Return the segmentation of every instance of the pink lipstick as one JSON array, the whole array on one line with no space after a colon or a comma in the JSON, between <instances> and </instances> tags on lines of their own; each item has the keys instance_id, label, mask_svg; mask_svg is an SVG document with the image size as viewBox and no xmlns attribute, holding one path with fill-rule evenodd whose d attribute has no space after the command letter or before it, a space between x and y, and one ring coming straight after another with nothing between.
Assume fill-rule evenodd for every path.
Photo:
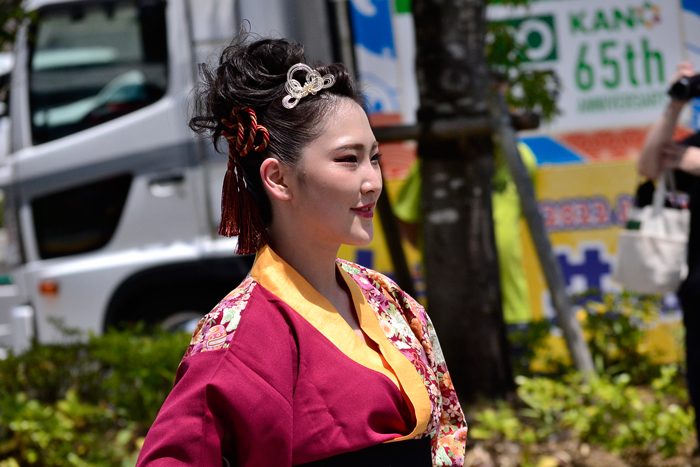
<instances>
[{"instance_id":1,"label":"pink lipstick","mask_svg":"<svg viewBox=\"0 0 700 467\"><path fill-rule=\"evenodd\" d=\"M377 203L372 203L356 208L352 208L352 212L353 211L362 217L368 218L372 218L374 215L374 207Z\"/></svg>"}]
</instances>

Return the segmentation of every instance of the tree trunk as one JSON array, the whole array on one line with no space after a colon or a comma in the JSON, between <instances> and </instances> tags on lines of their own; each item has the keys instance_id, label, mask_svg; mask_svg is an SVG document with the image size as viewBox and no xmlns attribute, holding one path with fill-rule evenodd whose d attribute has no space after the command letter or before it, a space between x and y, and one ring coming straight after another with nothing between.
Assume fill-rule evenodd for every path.
<instances>
[{"instance_id":1,"label":"tree trunk","mask_svg":"<svg viewBox=\"0 0 700 467\"><path fill-rule=\"evenodd\" d=\"M493 145L491 135L459 135L451 139L439 138L429 132L431 127L462 118L480 118L488 114L489 73L484 50L486 26L484 0L414 0L413 9L416 28L417 52L417 72L420 94L419 122L425 130L419 141L419 155L422 160L424 226L428 305L431 317L438 332L455 387L462 398L468 401L480 396L501 397L513 388L501 303L497 256L493 231L491 196L491 180L493 172Z\"/></svg>"}]
</instances>

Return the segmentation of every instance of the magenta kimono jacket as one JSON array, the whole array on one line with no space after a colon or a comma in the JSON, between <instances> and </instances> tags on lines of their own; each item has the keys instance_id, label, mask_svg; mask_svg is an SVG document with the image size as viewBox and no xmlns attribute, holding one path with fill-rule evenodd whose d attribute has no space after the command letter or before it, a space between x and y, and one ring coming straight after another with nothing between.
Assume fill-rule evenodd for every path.
<instances>
[{"instance_id":1,"label":"magenta kimono jacket","mask_svg":"<svg viewBox=\"0 0 700 467\"><path fill-rule=\"evenodd\" d=\"M260 250L249 276L200 321L178 370L175 385L147 436L136 467L221 466L223 456L234 466L294 466L388 442L430 437L434 466L462 466L467 429L433 326L423 308L384 275L339 259L337 265L349 288L367 344L361 340L327 300L314 290L301 276L266 246Z\"/></svg>"}]
</instances>

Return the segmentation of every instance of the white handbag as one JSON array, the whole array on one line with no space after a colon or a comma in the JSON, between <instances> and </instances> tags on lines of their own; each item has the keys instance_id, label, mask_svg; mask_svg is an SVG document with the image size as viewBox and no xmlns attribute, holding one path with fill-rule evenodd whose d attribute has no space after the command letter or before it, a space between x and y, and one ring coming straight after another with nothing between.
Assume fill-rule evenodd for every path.
<instances>
[{"instance_id":1,"label":"white handbag","mask_svg":"<svg viewBox=\"0 0 700 467\"><path fill-rule=\"evenodd\" d=\"M687 276L687 246L690 221L690 213L688 209L664 208L668 191L675 192L675 184L672 171L664 170L655 188L652 205L641 208L633 208L628 218L627 228L620 233L618 241L617 258L613 278L625 287L628 291L641 294L652 294L657 295L677 291L682 281Z\"/></svg>"}]
</instances>

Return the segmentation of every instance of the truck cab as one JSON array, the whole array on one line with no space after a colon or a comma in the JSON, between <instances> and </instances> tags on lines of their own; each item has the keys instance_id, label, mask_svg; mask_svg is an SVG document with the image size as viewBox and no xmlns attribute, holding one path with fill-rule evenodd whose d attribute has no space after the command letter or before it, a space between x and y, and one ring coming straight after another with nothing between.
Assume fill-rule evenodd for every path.
<instances>
[{"instance_id":1,"label":"truck cab","mask_svg":"<svg viewBox=\"0 0 700 467\"><path fill-rule=\"evenodd\" d=\"M34 19L21 28L15 46L7 136L9 147L4 156L0 147L0 189L4 195L4 230L9 238L0 259L0 346L22 350L33 336L42 342L62 341L66 327L98 334L117 324L144 321L174 328L191 326L246 276L253 258L235 255L236 240L216 235L220 214L220 195L227 159L213 150L210 143L195 137L188 126L190 97L196 78L196 63L212 55L236 35L240 18L255 18L256 30L264 32L269 28L294 36L291 23L274 23L277 11L292 8L284 1L182 0L27 1L27 8L35 12ZM316 58L332 61L321 52Z\"/></svg>"}]
</instances>

